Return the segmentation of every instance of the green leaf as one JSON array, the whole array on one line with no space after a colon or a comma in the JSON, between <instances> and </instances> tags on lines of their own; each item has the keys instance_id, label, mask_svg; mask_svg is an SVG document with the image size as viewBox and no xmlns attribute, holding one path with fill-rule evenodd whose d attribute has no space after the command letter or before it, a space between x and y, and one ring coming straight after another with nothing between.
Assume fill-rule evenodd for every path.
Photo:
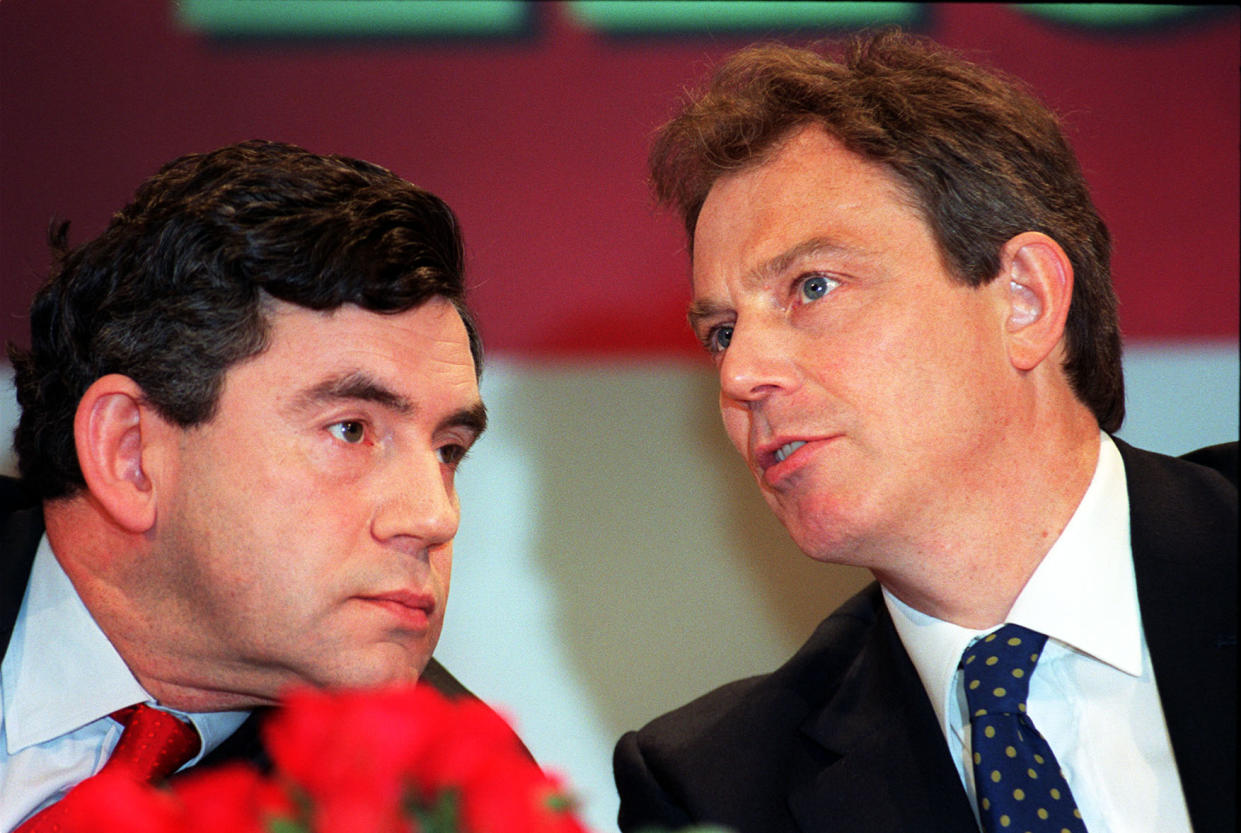
<instances>
[{"instance_id":1,"label":"green leaf","mask_svg":"<svg viewBox=\"0 0 1241 833\"><path fill-rule=\"evenodd\" d=\"M266 827L267 833L309 833L309 828L295 819L284 817L272 817L267 819Z\"/></svg>"},{"instance_id":2,"label":"green leaf","mask_svg":"<svg viewBox=\"0 0 1241 833\"><path fill-rule=\"evenodd\" d=\"M460 820L459 795L456 789L448 789L436 797L433 804L428 805L412 792L406 795L403 805L406 817L413 817L417 822L420 833L458 833L461 829Z\"/></svg>"}]
</instances>

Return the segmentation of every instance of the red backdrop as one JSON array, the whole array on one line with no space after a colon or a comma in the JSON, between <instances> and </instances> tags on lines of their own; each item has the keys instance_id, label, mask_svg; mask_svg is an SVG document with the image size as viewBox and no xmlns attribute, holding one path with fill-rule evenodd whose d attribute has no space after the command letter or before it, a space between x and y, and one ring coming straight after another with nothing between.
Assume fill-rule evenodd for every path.
<instances>
[{"instance_id":1,"label":"red backdrop","mask_svg":"<svg viewBox=\"0 0 1241 833\"><path fill-rule=\"evenodd\" d=\"M255 136L375 160L441 195L458 211L465 229L476 305L490 350L536 357L570 354L672 354L697 350L683 321L687 271L676 221L652 210L644 183L644 157L650 133L713 61L765 33L611 36L585 27L557 3L533 7L534 25L518 35L497 38L338 40L221 39L177 26L171 6L149 0L2 0L0 21L0 337L26 341L24 310L46 267L45 233L52 215L72 219L75 241L97 232L143 178L174 156ZM1114 268L1126 334L1132 338L1236 338L1238 329L1238 243L1241 14L1233 7L1153 28L1100 29L1047 22L1009 6L963 4L931 7L920 17L919 30L1028 80L1065 119L1116 244ZM787 36L800 41L828 33L802 31Z\"/></svg>"}]
</instances>

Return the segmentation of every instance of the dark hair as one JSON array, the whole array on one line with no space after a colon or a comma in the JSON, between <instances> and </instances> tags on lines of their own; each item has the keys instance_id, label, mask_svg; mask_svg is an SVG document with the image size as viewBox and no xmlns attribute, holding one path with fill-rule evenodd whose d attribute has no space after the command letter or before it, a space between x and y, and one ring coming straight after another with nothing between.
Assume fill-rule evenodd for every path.
<instances>
[{"instance_id":1,"label":"dark hair","mask_svg":"<svg viewBox=\"0 0 1241 833\"><path fill-rule=\"evenodd\" d=\"M476 370L481 373L482 345L464 299L463 246L455 216L445 202L376 165L342 156L321 156L289 144L250 141L206 153L186 155L168 164L139 187L132 202L114 216L102 235L74 249L67 245L67 223L53 225L51 236L54 259L50 280L38 291L31 308L31 349L9 347L21 415L14 439L21 474L27 486L46 500L73 494L85 485L76 455L73 427L76 408L87 387L111 372L131 377L161 416L186 428L212 419L226 369L265 350L269 334L267 315L274 299L319 311L351 304L380 313L404 312L438 296L452 301L465 323Z\"/></svg>"},{"instance_id":2,"label":"dark hair","mask_svg":"<svg viewBox=\"0 0 1241 833\"><path fill-rule=\"evenodd\" d=\"M1115 431L1124 419L1121 342L1109 267L1111 238L1092 202L1085 179L1055 116L1019 81L967 61L928 40L887 30L850 39L838 59L829 44L803 50L777 44L755 45L732 56L717 69L706 91L693 95L680 114L660 129L650 153L650 170L657 199L681 212L692 250L694 229L704 200L718 176L763 162L792 130L810 124L820 125L852 152L886 166L898 177L925 217L956 279L976 287L997 277L1001 247L1023 231L1043 232L1058 242L1072 262L1075 278L1066 331L1065 373L1077 397L1089 407L1104 430Z\"/></svg>"}]
</instances>

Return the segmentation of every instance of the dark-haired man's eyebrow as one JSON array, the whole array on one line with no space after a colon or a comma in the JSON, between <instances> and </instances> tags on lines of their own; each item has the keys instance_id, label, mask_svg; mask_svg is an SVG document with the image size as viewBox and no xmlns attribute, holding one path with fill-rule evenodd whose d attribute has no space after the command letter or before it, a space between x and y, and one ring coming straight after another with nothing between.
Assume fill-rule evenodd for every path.
<instances>
[{"instance_id":1,"label":"dark-haired man's eyebrow","mask_svg":"<svg viewBox=\"0 0 1241 833\"><path fill-rule=\"evenodd\" d=\"M471 407L454 412L441 421L439 426L440 430L455 428L463 428L473 433L475 438L479 436L486 430L488 419L485 405L480 401Z\"/></svg>"},{"instance_id":2,"label":"dark-haired man's eyebrow","mask_svg":"<svg viewBox=\"0 0 1241 833\"><path fill-rule=\"evenodd\" d=\"M401 414L413 413L414 407L409 400L393 391L385 385L365 373L358 371L326 379L297 395L290 406L295 410L303 410L334 401L352 400L372 402Z\"/></svg>"},{"instance_id":3,"label":"dark-haired man's eyebrow","mask_svg":"<svg viewBox=\"0 0 1241 833\"><path fill-rule=\"evenodd\" d=\"M385 385L364 372L357 371L326 379L298 394L289 405L291 411L308 411L333 402L352 401L372 402L403 416L415 413L416 406L405 397L392 391ZM486 407L481 400L470 406L458 410L441 419L436 430L463 428L478 437L485 431L488 421Z\"/></svg>"}]
</instances>

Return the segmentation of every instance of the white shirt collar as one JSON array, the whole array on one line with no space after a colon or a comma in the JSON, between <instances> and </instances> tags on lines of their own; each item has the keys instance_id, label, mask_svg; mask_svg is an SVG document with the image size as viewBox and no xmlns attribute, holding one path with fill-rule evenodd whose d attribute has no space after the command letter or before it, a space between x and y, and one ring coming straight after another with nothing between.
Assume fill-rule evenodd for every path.
<instances>
[{"instance_id":1,"label":"white shirt collar","mask_svg":"<svg viewBox=\"0 0 1241 833\"><path fill-rule=\"evenodd\" d=\"M1037 631L1133 676L1142 673L1142 639L1129 535L1129 505L1123 461L1113 441L1101 431L1100 452L1093 477L1082 500L1070 520L1015 601L1006 620ZM971 641L995 628L977 632L933 617L909 607L884 588L883 597L899 635L929 695L942 726L946 731L956 672L962 654Z\"/></svg>"},{"instance_id":2,"label":"white shirt collar","mask_svg":"<svg viewBox=\"0 0 1241 833\"><path fill-rule=\"evenodd\" d=\"M145 691L94 620L51 550L46 534L38 547L25 595L7 651L0 666L0 691L9 753L59 738L126 706L142 702L154 704L154 698ZM193 764L228 737L247 718L248 712L186 713L168 709L193 723L202 738L202 750L188 765Z\"/></svg>"}]
</instances>

